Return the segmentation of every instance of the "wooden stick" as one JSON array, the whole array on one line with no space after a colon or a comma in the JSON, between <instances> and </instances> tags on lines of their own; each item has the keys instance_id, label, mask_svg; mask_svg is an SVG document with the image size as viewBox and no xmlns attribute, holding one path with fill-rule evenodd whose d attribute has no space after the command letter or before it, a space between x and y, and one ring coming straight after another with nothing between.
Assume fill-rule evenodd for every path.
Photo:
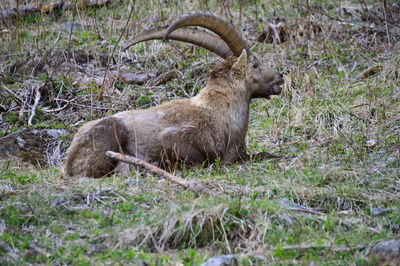
<instances>
[{"instance_id":1,"label":"wooden stick","mask_svg":"<svg viewBox=\"0 0 400 266\"><path fill-rule=\"evenodd\" d=\"M32 126L32 122L34 117L36 113L36 109L39 103L41 96L41 91L42 87L38 87L37 89L36 87L36 92L34 104L33 103L31 114L28 121L28 126Z\"/></svg>"},{"instance_id":2,"label":"wooden stick","mask_svg":"<svg viewBox=\"0 0 400 266\"><path fill-rule=\"evenodd\" d=\"M51 113L58 112L64 109L69 106L69 104L77 99L77 97L71 100L64 100L67 102L64 106L54 109L47 109L43 108L42 110L47 113Z\"/></svg>"},{"instance_id":3,"label":"wooden stick","mask_svg":"<svg viewBox=\"0 0 400 266\"><path fill-rule=\"evenodd\" d=\"M210 196L220 198L227 198L226 196L207 189L193 182L188 181L180 178L162 169L145 161L135 157L125 155L111 151L106 151L106 155L121 161L139 166L166 179L187 189L194 192L199 193L204 193Z\"/></svg>"},{"instance_id":4,"label":"wooden stick","mask_svg":"<svg viewBox=\"0 0 400 266\"><path fill-rule=\"evenodd\" d=\"M343 252L353 250L364 249L368 247L368 246L363 245L351 246L340 245L324 244L298 244L300 245L296 245L282 246L281 248L283 251L298 250L305 250L317 248L324 249L329 249L334 252ZM276 251L280 249L280 248L272 248L271 251Z\"/></svg>"},{"instance_id":5,"label":"wooden stick","mask_svg":"<svg viewBox=\"0 0 400 266\"><path fill-rule=\"evenodd\" d=\"M42 5L33 7L25 7L19 8L19 5L15 8L1 12L0 15L0 20L9 20L13 18L18 18L33 14L44 13L49 13L54 10L68 9L72 9L76 7L75 3L69 2L65 2L61 1L63 2L46 5ZM94 7L106 5L111 3L111 0L87 0L79 5L76 6L80 7Z\"/></svg>"},{"instance_id":6,"label":"wooden stick","mask_svg":"<svg viewBox=\"0 0 400 266\"><path fill-rule=\"evenodd\" d=\"M23 100L14 93L9 89L3 85L1 87L5 90L16 103L21 106L22 104L23 106Z\"/></svg>"}]
</instances>

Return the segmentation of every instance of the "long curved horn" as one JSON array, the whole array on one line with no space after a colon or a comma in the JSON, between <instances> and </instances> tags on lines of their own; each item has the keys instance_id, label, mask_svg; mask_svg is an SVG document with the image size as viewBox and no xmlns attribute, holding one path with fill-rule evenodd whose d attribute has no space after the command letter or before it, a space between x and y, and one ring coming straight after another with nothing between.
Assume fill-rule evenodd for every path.
<instances>
[{"instance_id":1,"label":"long curved horn","mask_svg":"<svg viewBox=\"0 0 400 266\"><path fill-rule=\"evenodd\" d=\"M169 26L164 36L164 40L168 39L170 38L169 34L180 28L188 26L199 26L203 27L212 31L221 37L225 41L232 51L235 56L240 56L242 49L248 49L246 42L235 29L235 28L223 19L211 14L203 13L193 13L186 15L182 16L175 22Z\"/></svg>"},{"instance_id":2,"label":"long curved horn","mask_svg":"<svg viewBox=\"0 0 400 266\"><path fill-rule=\"evenodd\" d=\"M204 48L212 52L225 59L229 56L231 56L232 52L228 45L220 38L217 36L198 29L181 28L168 35L169 39L181 41L193 44ZM142 33L134 37L131 41L131 43L123 48L125 50L131 46L138 43L149 40L162 39L167 31L167 27L163 27L161 28L153 29Z\"/></svg>"}]
</instances>

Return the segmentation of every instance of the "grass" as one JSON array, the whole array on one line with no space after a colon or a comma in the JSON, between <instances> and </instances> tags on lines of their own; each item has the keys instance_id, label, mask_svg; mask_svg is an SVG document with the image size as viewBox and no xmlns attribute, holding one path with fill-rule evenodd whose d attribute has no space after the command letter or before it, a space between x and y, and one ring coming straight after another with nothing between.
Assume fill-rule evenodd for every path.
<instances>
[{"instance_id":1,"label":"grass","mask_svg":"<svg viewBox=\"0 0 400 266\"><path fill-rule=\"evenodd\" d=\"M379 31L380 21L375 32L356 26L364 22L358 17L352 17L356 25L339 24L331 18L339 15L336 2L309 1L309 8L295 2L268 1L268 5L261 1L247 2L240 8L238 0L228 4L228 11L222 1L174 2L143 1L135 3L127 34L123 35L122 42L127 45L129 37L149 27L166 24L178 14L194 10L216 10L229 18L247 28L243 36L254 41L269 19L279 15L286 20L287 29L292 34L288 41L280 44L265 44L253 42L252 51L264 61L285 73L285 92L269 100L252 100L247 145L250 152L266 151L289 156L288 160L273 160L231 165L213 164L206 168L183 169L177 175L197 182L208 188L229 195L230 199L215 199L189 192L145 172L133 171L130 179L115 175L100 180L86 179L71 180L62 178L58 168L37 168L17 160L0 163L0 264L137 264L143 262L154 265L199 264L211 257L226 254L235 254L242 265L315 263L324 265L371 264L367 255L369 248L383 239L399 239L400 225L399 189L400 185L400 120L399 113L400 61L397 28L391 27L393 41L388 45L386 34ZM202 49L193 49L187 44L163 44L157 41L140 44L123 53L118 47L110 63L125 71L160 74L173 67L179 72L178 78L161 85L116 83L110 86L102 102L97 99L100 89L92 79L86 84L79 66L100 78L127 20L129 1L105 7L27 17L9 24L0 24L0 29L9 29L0 41L0 61L5 67L0 74L0 81L24 101L24 113L2 89L0 94L1 104L8 108L0 114L1 136L25 126L35 94L32 88L47 81L47 86L34 122L34 128L54 128L67 127L76 130L83 120L87 121L123 110L153 106L173 98L188 97L204 85L213 66L221 61ZM298 28L308 20L321 25L322 31L308 40ZM69 32L61 29L66 21L77 21L87 28L83 31ZM312 208L313 213L289 210L282 200ZM49 114L43 111L63 107L66 101L72 102L61 111ZM391 208L385 213L374 216L373 208ZM69 58L70 51L75 55L74 60Z\"/></svg>"}]
</instances>

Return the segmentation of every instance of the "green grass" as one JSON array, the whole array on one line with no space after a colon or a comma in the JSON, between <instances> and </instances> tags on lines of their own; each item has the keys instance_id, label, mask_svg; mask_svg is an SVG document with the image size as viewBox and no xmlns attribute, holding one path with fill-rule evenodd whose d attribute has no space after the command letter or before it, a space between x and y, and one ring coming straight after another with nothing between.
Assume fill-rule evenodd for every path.
<instances>
[{"instance_id":1,"label":"green grass","mask_svg":"<svg viewBox=\"0 0 400 266\"><path fill-rule=\"evenodd\" d=\"M130 179L116 175L102 179L64 179L57 168L37 168L17 160L0 163L0 264L136 264L143 262L153 265L198 265L211 257L226 254L235 254L241 265L284 264L359 265L373 263L367 256L367 250L380 240L399 239L400 225L400 138L400 91L400 59L397 45L388 46L386 34L363 31L348 25L340 26L334 20L317 12L324 10L332 17L338 16L336 6L330 1L309 1L310 8L300 5L300 1L269 1L268 7L263 1L245 1L241 20L239 2L234 0L229 6L233 22L251 29L243 35L253 41L266 25L266 18L283 17L295 36L281 44L264 44L252 42L252 50L260 59L285 73L285 93L270 100L252 100L247 146L252 154L265 151L289 156L285 159L229 165L222 165L218 162L204 168L183 169L175 174L227 195L230 199L217 199L193 193L143 171L133 171ZM82 121L88 121L123 110L153 106L174 98L188 97L198 91L205 83L212 68L220 61L203 49L191 49L190 45L176 43L172 46L156 40L134 46L125 53L117 48L110 65L119 64L124 71L161 74L172 67L179 72L178 78L157 86L147 83L140 85L116 82L101 102L97 97L102 88L93 80L83 85L74 65L96 69L91 75L103 77L102 72L127 20L129 1L101 8L81 9L73 19L73 12L66 11L51 15L30 16L1 27L10 30L0 40L0 63L6 67L0 74L0 81L24 101L26 112L21 112L10 95L1 91L0 100L8 109L1 115L0 135L6 134L26 126L34 96L34 86L47 84L34 123L34 128L67 128L77 130ZM135 3L128 34L121 39L127 45L131 36L151 26L167 24L177 15L195 10L225 10L220 1L176 2L140 1ZM308 41L297 33L295 25L306 20L311 11L309 19L322 26L322 34ZM284 199L313 209L314 213L289 210L280 203ZM74 21L89 27L83 31L70 33L61 29L64 23ZM371 210L378 207L394 208L379 216L371 216ZM59 59L67 55L71 50L77 58L72 65ZM32 72L35 62L44 63L46 71ZM60 111L44 112L63 107L70 100L70 104ZM12 64L16 71L11 74Z\"/></svg>"}]
</instances>

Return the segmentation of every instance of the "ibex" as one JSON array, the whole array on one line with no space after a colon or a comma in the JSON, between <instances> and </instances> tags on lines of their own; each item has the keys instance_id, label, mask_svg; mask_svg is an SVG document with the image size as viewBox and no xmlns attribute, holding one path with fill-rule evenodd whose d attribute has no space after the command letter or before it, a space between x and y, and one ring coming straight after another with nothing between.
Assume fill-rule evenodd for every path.
<instances>
[{"instance_id":1,"label":"ibex","mask_svg":"<svg viewBox=\"0 0 400 266\"><path fill-rule=\"evenodd\" d=\"M134 39L134 43L155 39L170 39L179 40L198 45L215 53L225 59L211 74L207 84L195 97L184 99L177 99L149 109L124 111L109 117L89 122L82 126L75 136L67 152L67 158L63 170L65 176L101 177L112 173L119 162L105 155L108 150L127 154L166 168L178 162L195 165L213 161L218 158L222 163L232 163L250 158L246 151L245 138L248 129L249 105L252 98L268 98L281 93L282 74L263 65L250 53L246 42L231 25L222 19L211 14L195 13L181 17L167 28L146 32ZM182 28L188 26L198 26L203 27L217 34L215 35L201 30Z\"/></svg>"}]
</instances>

